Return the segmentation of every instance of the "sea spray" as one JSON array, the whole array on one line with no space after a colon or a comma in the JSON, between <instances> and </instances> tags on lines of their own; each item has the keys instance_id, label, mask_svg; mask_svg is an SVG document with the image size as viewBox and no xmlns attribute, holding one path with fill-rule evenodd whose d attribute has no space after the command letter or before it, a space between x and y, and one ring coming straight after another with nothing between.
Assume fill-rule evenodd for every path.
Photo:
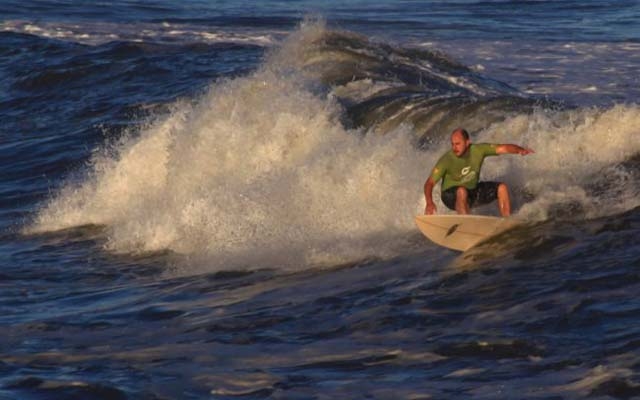
<instances>
[{"instance_id":1,"label":"sea spray","mask_svg":"<svg viewBox=\"0 0 640 400\"><path fill-rule=\"evenodd\" d=\"M345 130L339 122L341 109L330 97L316 94L301 76L281 74L267 63L258 71L247 77L217 83L195 103L176 103L172 112L117 146L114 157L104 156L114 152L97 152L86 179L78 183L70 183L40 211L32 230L45 231L89 224L106 225L109 236L107 247L115 252L143 252L167 249L180 253L211 258L212 264L228 268L235 265L288 266L307 263L342 262L365 256L386 254L394 245L396 233L412 230L412 218L421 199L420 187L426 165L424 154L413 147L408 127L386 136L367 135L363 132Z\"/></svg>"},{"instance_id":2,"label":"sea spray","mask_svg":"<svg viewBox=\"0 0 640 400\"><path fill-rule=\"evenodd\" d=\"M506 162L495 163L487 162L483 172L483 178L505 180L517 188L516 198L520 198L522 207L517 211L522 219L544 219L561 216L570 219L593 218L616 214L640 206L638 197L640 176L638 166L629 161L640 153L640 143L637 139L640 123L640 108L635 105L618 105L607 109L593 108L580 108L563 111L539 110L531 114L518 115L507 119L504 123L494 124L478 134L477 141L502 142L515 142L533 148L537 153L526 157L508 157ZM560 215L554 214L558 210L566 210Z\"/></svg>"}]
</instances>

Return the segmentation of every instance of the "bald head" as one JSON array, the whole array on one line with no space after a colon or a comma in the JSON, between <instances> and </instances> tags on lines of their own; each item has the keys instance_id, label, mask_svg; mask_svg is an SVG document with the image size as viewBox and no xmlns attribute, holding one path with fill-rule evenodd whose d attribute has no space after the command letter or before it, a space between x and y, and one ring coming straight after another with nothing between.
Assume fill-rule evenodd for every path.
<instances>
[{"instance_id":1,"label":"bald head","mask_svg":"<svg viewBox=\"0 0 640 400\"><path fill-rule=\"evenodd\" d=\"M451 142L452 150L457 157L461 157L467 150L471 143L468 132L464 129L458 128L452 132L451 137Z\"/></svg>"},{"instance_id":2,"label":"bald head","mask_svg":"<svg viewBox=\"0 0 640 400\"><path fill-rule=\"evenodd\" d=\"M452 135L457 134L462 135L463 139L465 140L469 140L470 138L469 134L465 129L461 128L457 128L453 130Z\"/></svg>"}]
</instances>

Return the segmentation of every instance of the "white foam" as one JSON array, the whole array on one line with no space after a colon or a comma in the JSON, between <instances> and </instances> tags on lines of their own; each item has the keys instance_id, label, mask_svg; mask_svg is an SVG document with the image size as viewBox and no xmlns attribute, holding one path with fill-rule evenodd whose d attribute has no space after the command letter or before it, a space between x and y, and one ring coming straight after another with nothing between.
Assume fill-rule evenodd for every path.
<instances>
[{"instance_id":1,"label":"white foam","mask_svg":"<svg viewBox=\"0 0 640 400\"><path fill-rule=\"evenodd\" d=\"M586 218L611 215L640 206L639 191L636 178L632 177L629 170L619 165L640 152L640 140L636 140L640 132L640 107L633 105L619 105L608 109L586 108L561 112L539 111L531 115L519 115L497 124L482 132L478 140L496 142L514 142L524 144L536 150L536 154L524 157L514 156L507 158L502 157L499 163L486 162L482 173L485 179L502 179L536 196L532 202L522 205L519 214L527 218L547 218L551 209L556 205L571 204L579 206L581 214L573 217ZM594 188L604 184L610 185L609 189L602 192Z\"/></svg>"},{"instance_id":2,"label":"white foam","mask_svg":"<svg viewBox=\"0 0 640 400\"><path fill-rule=\"evenodd\" d=\"M363 136L361 132L344 130L339 123L340 108L329 99L312 94L300 77L286 75L268 63L263 69L248 77L217 84L194 105L176 104L172 113L115 146L113 150L96 153L87 178L76 186L70 185L41 210L31 231L46 231L87 224L105 225L110 230L108 248L118 252L152 251L162 249L213 259L212 264L227 267L246 265L293 265L313 263L338 263L364 256L381 255L393 248L394 234L411 229L427 164L423 154L412 147L409 129L386 136Z\"/></svg>"}]
</instances>

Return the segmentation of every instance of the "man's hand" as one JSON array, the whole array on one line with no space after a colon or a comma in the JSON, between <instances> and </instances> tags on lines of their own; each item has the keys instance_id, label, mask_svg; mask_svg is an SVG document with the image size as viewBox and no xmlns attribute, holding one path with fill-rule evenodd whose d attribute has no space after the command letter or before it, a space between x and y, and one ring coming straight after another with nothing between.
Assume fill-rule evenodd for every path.
<instances>
[{"instance_id":1,"label":"man's hand","mask_svg":"<svg viewBox=\"0 0 640 400\"><path fill-rule=\"evenodd\" d=\"M430 176L425 183L424 188L425 202L426 200L425 214L428 215L434 214L436 210L436 207L433 200L432 195L433 188L435 185L434 181Z\"/></svg>"},{"instance_id":2,"label":"man's hand","mask_svg":"<svg viewBox=\"0 0 640 400\"><path fill-rule=\"evenodd\" d=\"M525 148L518 145L512 144L501 144L496 146L496 154L513 154L526 155L534 153L534 150L529 148Z\"/></svg>"},{"instance_id":3,"label":"man's hand","mask_svg":"<svg viewBox=\"0 0 640 400\"><path fill-rule=\"evenodd\" d=\"M526 155L535 153L536 152L532 149L528 148L523 148L521 147L518 152L518 154L523 155L523 156Z\"/></svg>"},{"instance_id":4,"label":"man's hand","mask_svg":"<svg viewBox=\"0 0 640 400\"><path fill-rule=\"evenodd\" d=\"M431 215L435 213L438 210L433 202L430 203L427 203L425 210L425 214L427 215Z\"/></svg>"}]
</instances>

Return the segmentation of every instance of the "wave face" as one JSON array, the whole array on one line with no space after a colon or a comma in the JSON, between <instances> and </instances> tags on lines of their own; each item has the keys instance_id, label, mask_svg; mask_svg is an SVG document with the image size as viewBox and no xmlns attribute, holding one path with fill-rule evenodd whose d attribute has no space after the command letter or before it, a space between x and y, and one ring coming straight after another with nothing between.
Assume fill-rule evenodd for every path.
<instances>
[{"instance_id":1,"label":"wave face","mask_svg":"<svg viewBox=\"0 0 640 400\"><path fill-rule=\"evenodd\" d=\"M605 109L565 107L529 99L504 84L483 77L438 53L398 48L372 42L354 34L327 30L322 22L308 22L267 55L259 69L243 77L218 81L202 96L173 103L170 112L160 114L143 127L95 153L83 178L68 183L40 211L27 232L50 231L85 225L99 225L109 229L108 249L119 252L171 251L205 259L219 266L291 266L341 263L365 257L399 254L406 245L407 233L414 230L412 216L424 209L422 184L439 155L447 149L448 134L456 125L468 128L477 142L516 142L535 148L536 156L492 159L485 164L482 178L505 180L513 189L518 216L538 221L551 217L590 218L624 212L640 205L638 198L638 157L640 142L634 140L640 121L640 109L634 105L621 105Z\"/></svg>"}]
</instances>

